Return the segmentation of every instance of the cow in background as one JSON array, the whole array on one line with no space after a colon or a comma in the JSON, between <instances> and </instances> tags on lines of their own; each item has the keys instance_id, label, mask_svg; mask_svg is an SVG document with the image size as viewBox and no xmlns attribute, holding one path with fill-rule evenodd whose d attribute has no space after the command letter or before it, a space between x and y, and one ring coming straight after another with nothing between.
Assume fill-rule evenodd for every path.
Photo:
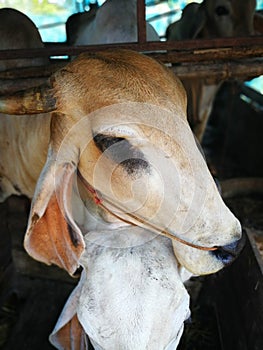
<instances>
[{"instance_id":1,"label":"cow in background","mask_svg":"<svg viewBox=\"0 0 263 350\"><path fill-rule=\"evenodd\" d=\"M67 19L66 24L66 30L67 44L70 45L74 45L80 32L92 21L93 21L96 15L96 13L99 7L97 3L97 2L94 4L89 4L90 8L88 11L82 12L78 12L74 14L73 14Z\"/></svg>"},{"instance_id":2,"label":"cow in background","mask_svg":"<svg viewBox=\"0 0 263 350\"><path fill-rule=\"evenodd\" d=\"M22 49L26 49L43 48L44 46L42 40L38 30L34 23L25 15L21 12L17 10L10 8L2 8L0 11L0 44L1 50ZM0 70L3 71L9 69L25 67L39 66L48 64L49 60L46 58L27 58L23 59L19 58L20 59L0 60Z\"/></svg>"},{"instance_id":3,"label":"cow in background","mask_svg":"<svg viewBox=\"0 0 263 350\"><path fill-rule=\"evenodd\" d=\"M10 163L10 168L8 170L2 169L0 179L0 197L2 201L6 195L18 195L23 194L32 198L35 183L39 175L43 165L46 154L46 145L44 145L44 135L47 130L42 130L43 134L37 135L42 139L43 148L37 151L43 153L43 160L39 163L35 152L33 152L29 144L28 150L24 154L23 163L34 164L29 173L25 173L19 166L15 160L21 145L17 141L22 128L24 134L23 138L26 139L29 131L35 127L30 123L34 123L34 118L25 116L23 120L18 116L12 116L13 128L10 129L10 133L5 129L5 125L9 125L10 119L8 115L4 114L0 114L2 128L0 141L1 153L1 164ZM44 46L37 28L33 22L25 15L19 11L9 8L4 8L0 10L0 46L2 50L21 49L43 48ZM37 66L43 66L49 64L49 59L41 57L39 58L30 58L20 59L0 60L0 70L4 71L9 69L30 67ZM12 177L16 177L25 178L25 187L21 182L21 186L12 181ZM39 114L36 119L47 119L50 117L45 114ZM29 179L31 179L31 185L27 184ZM7 157L14 160L11 163ZM6 138L7 134L10 139Z\"/></svg>"},{"instance_id":4,"label":"cow in background","mask_svg":"<svg viewBox=\"0 0 263 350\"><path fill-rule=\"evenodd\" d=\"M107 0L100 8L94 8L90 11L74 15L69 18L66 25L67 31L67 42L72 45L85 45L114 43L133 42L137 41L137 0ZM146 35L148 41L159 41L159 36L152 26L148 23L146 23Z\"/></svg>"},{"instance_id":5,"label":"cow in background","mask_svg":"<svg viewBox=\"0 0 263 350\"><path fill-rule=\"evenodd\" d=\"M32 128L31 120L26 115L23 122L19 116L10 116L0 113L0 122L1 126L0 139L0 161L1 167L0 174L0 203L8 196L12 194L19 195L33 195L35 183L44 164L47 148L45 147L37 150L43 155L43 162L39 164L34 151L29 142L27 152L22 157L20 153L21 148L20 140L23 144L28 136L29 132ZM44 46L37 28L33 22L24 14L12 8L2 8L0 11L0 50L27 49L36 49L43 48ZM16 212L20 212L21 208L21 201L19 207L16 200L1 203L1 214L4 210L6 214L4 220L1 220L1 231L0 244L1 248L0 257L0 306L2 311L2 302L9 306L10 300L16 300L14 289L16 279L14 275L10 226L9 217L11 211ZM21 58L5 60L0 59L0 71L28 68L36 66L41 67L49 64L49 58ZM16 182L12 182L13 176L19 176L23 176L30 185L26 188L16 186ZM17 157L20 154L20 162L30 164L30 171L25 173L20 173L20 168L17 162ZM17 82L10 80L12 90L17 90ZM36 119L48 118L47 114L37 115ZM43 135L47 130L42 129L38 136L43 140ZM0 94L6 93L6 89L0 85ZM34 144L34 136L31 132L31 140ZM23 135L23 138L19 140L18 135ZM7 161L9 163L8 170L6 168ZM30 81L32 87L34 82ZM4 333L1 339L3 342ZM10 118L12 118L12 122L10 124Z\"/></svg>"},{"instance_id":6,"label":"cow in background","mask_svg":"<svg viewBox=\"0 0 263 350\"><path fill-rule=\"evenodd\" d=\"M220 37L230 37L251 35L255 34L254 23L259 27L259 17L255 15L256 0L246 0L242 1L236 0L205 0L200 4L193 2L186 6L183 11L181 19L176 22L169 25L166 32L166 36L167 40L206 39ZM186 89L188 98L188 117L197 138L201 141L212 107L215 96L221 84L207 84L205 79L194 78L196 79L184 79L183 83Z\"/></svg>"}]
</instances>

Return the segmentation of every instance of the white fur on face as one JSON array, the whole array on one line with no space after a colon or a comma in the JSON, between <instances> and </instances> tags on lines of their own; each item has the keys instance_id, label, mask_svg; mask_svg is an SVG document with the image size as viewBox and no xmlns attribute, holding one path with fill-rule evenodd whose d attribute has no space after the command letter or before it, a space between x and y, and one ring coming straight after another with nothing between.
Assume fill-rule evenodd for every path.
<instances>
[{"instance_id":1,"label":"white fur on face","mask_svg":"<svg viewBox=\"0 0 263 350\"><path fill-rule=\"evenodd\" d=\"M126 225L118 229L97 230L89 232L85 237L86 248L81 258L80 262L83 268L80 281L69 298L49 339L56 348L62 349L63 330L76 315L85 333L89 336L95 350L137 349L168 350L175 350L180 340L183 331L184 321L190 316L189 303L189 296L183 284L186 274L182 272L173 253L170 240L138 227ZM83 350L89 348L84 338ZM73 335L78 336L72 328ZM78 344L78 339L74 339Z\"/></svg>"},{"instance_id":2,"label":"white fur on face","mask_svg":"<svg viewBox=\"0 0 263 350\"><path fill-rule=\"evenodd\" d=\"M182 333L184 320L189 317L189 297L178 272L178 265L172 250L170 240L164 237L152 235L151 233L137 227L124 228L110 232L91 232L85 237L87 248L81 259L81 263L87 273L83 282L77 312L78 317L82 325L96 349L114 350L119 349L144 349L149 348L153 350L176 349ZM141 244L146 235L148 238L148 242Z\"/></svg>"}]
</instances>

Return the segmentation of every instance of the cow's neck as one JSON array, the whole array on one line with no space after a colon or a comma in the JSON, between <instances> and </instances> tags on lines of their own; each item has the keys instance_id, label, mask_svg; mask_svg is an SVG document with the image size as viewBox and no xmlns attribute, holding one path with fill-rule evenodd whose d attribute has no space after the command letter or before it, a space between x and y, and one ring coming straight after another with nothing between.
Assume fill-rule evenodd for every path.
<instances>
[{"instance_id":1,"label":"cow's neck","mask_svg":"<svg viewBox=\"0 0 263 350\"><path fill-rule=\"evenodd\" d=\"M19 116L1 115L2 123L1 133L4 137L0 137L1 157L0 163L1 171L1 175L6 183L9 183L5 191L5 195L6 197L12 194L18 195L22 194L32 198L37 180L46 160L48 144L50 135L50 116L46 114L40 114L36 116Z\"/></svg>"}]
</instances>

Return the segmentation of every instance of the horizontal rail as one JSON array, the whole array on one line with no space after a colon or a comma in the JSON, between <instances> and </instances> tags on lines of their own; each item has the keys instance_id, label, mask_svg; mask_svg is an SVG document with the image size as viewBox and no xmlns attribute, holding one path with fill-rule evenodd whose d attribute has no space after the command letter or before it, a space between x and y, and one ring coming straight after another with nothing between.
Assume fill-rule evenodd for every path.
<instances>
[{"instance_id":1,"label":"horizontal rail","mask_svg":"<svg viewBox=\"0 0 263 350\"><path fill-rule=\"evenodd\" d=\"M215 63L199 64L201 63L193 64L187 64L170 67L173 71L179 78L184 79L200 78L205 79L207 84L212 84L217 83L223 80L237 79L244 80L248 80L258 76L263 75L263 60L248 60L232 61Z\"/></svg>"},{"instance_id":2,"label":"horizontal rail","mask_svg":"<svg viewBox=\"0 0 263 350\"><path fill-rule=\"evenodd\" d=\"M244 60L217 62L187 63L175 65L167 65L180 79L204 78L207 84L213 84L223 80L235 79L244 80L248 80L263 74L263 65L261 59L242 59ZM6 71L0 73L0 95L6 94L38 85L44 83L50 76L53 73L59 69L63 68L67 63L67 61L63 61L58 63L52 63L48 66L42 67L37 67L19 68Z\"/></svg>"},{"instance_id":3,"label":"horizontal rail","mask_svg":"<svg viewBox=\"0 0 263 350\"><path fill-rule=\"evenodd\" d=\"M135 43L85 46L77 47L71 47L64 44L47 44L46 48L40 49L0 51L0 59L33 57L42 56L76 55L81 52L86 51L92 51L120 48L132 49L143 51L152 57L168 65L179 78L183 79L200 78L205 79L207 84L212 84L223 80L234 79L247 80L263 74L263 40L263 36L254 36L256 37L233 38L202 40L192 40L173 42L149 42L141 44ZM0 72L0 94L8 94L23 89L41 84L53 73L67 64L68 60L64 59L54 60L46 67L35 67L21 68Z\"/></svg>"},{"instance_id":4,"label":"horizontal rail","mask_svg":"<svg viewBox=\"0 0 263 350\"><path fill-rule=\"evenodd\" d=\"M224 60L235 59L245 57L263 57L263 36L250 36L252 37L221 38L205 40L192 40L176 41L135 43L125 43L101 45L92 45L72 47L62 43L50 44L47 43L45 48L37 49L0 50L0 60L47 56L74 56L87 51L93 51L113 49L130 49L142 52L146 52L164 63L175 63L196 61L200 62L210 60Z\"/></svg>"}]
</instances>

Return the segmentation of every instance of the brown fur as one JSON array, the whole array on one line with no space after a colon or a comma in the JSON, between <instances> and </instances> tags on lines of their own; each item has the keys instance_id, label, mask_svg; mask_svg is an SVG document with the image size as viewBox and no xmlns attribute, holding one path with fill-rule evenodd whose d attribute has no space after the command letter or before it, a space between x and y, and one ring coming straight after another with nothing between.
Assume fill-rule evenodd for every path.
<instances>
[{"instance_id":1,"label":"brown fur","mask_svg":"<svg viewBox=\"0 0 263 350\"><path fill-rule=\"evenodd\" d=\"M76 218L81 212L82 203L70 193L77 170L87 183L101 193L108 212L114 219L95 211L96 214L111 222L120 222L127 221L159 233L180 238L189 243L194 242L201 247L224 246L240 238L240 224L224 204L196 144L186 119L186 94L180 81L164 66L149 57L127 50L115 50L81 55L61 70L54 74L51 80L56 101L50 127L52 132L44 134L45 142L50 139L46 163L39 177L35 191L25 239L25 247L30 255L48 264L53 263L66 269L72 274L78 266L79 259L84 249L84 244L81 229L82 221L88 220L86 211L84 217ZM223 267L223 263L210 253L180 246L175 240L173 246L179 259L185 267L195 273L201 274L216 271ZM124 139L127 158L122 162L102 152L103 148L95 142L94 135L106 132L110 138ZM22 151L26 150L31 139L30 132L34 134L35 145L31 146L33 150L39 150L38 137L41 133L41 127L29 130ZM92 205L92 198L86 189L84 201L89 209ZM137 153L144 163L130 161ZM27 163L21 166L27 172L33 164ZM14 180L19 187L21 179L19 176ZM42 160L46 155L42 153L38 155ZM72 199L74 203L73 208L69 207ZM112 213L118 208L118 216ZM136 164L137 168L131 169L132 164ZM138 151L129 153L133 148ZM18 165L21 160L18 155Z\"/></svg>"},{"instance_id":2,"label":"brown fur","mask_svg":"<svg viewBox=\"0 0 263 350\"><path fill-rule=\"evenodd\" d=\"M167 107L173 100L175 104L180 103L183 110L186 108L186 95L181 83L167 68L151 58L127 50L113 51L110 50L96 53L83 54L78 57L78 60L68 64L66 68L56 73L54 77L55 81L54 85L58 87L56 95L58 102L58 111L62 113L66 113L74 116L80 112L85 113L89 113L99 108L115 103L119 103L125 101L148 102Z\"/></svg>"}]
</instances>

